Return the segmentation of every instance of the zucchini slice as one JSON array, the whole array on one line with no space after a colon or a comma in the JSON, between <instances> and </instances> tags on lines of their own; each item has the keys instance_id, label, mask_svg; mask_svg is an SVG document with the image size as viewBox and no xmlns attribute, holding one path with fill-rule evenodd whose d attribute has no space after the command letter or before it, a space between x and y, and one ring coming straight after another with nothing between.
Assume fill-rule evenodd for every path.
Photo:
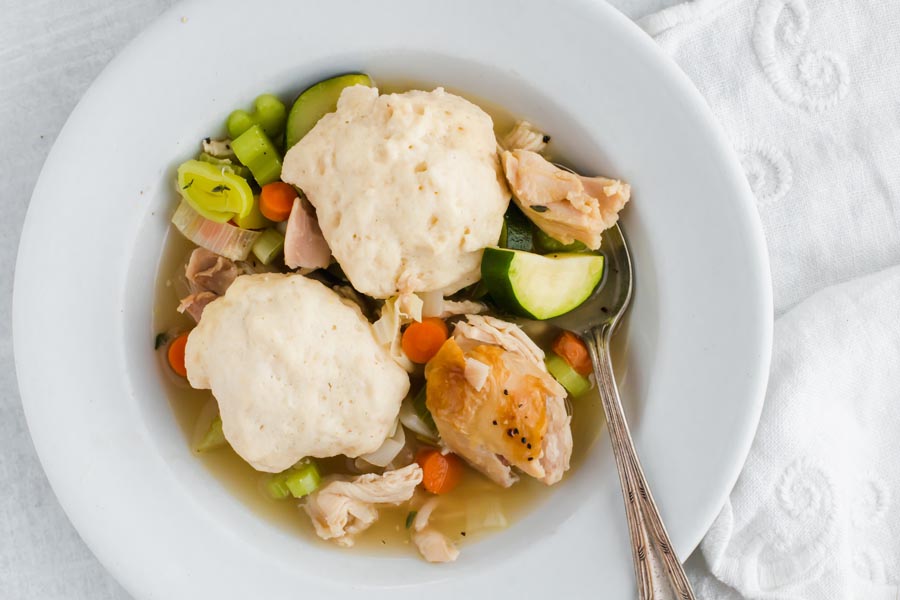
<instances>
[{"instance_id":1,"label":"zucchini slice","mask_svg":"<svg viewBox=\"0 0 900 600\"><path fill-rule=\"evenodd\" d=\"M605 263L603 255L573 254L554 254L544 256L522 251L491 247L485 249L481 266L482 278L491 296L500 307L518 315L539 320L544 320L567 313L583 303L601 281Z\"/></svg>"},{"instance_id":2,"label":"zucchini slice","mask_svg":"<svg viewBox=\"0 0 900 600\"><path fill-rule=\"evenodd\" d=\"M285 153L309 132L324 115L336 110L338 100L344 88L356 85L374 86L370 76L363 74L345 74L321 81L308 88L297 97L288 115L285 128Z\"/></svg>"}]
</instances>

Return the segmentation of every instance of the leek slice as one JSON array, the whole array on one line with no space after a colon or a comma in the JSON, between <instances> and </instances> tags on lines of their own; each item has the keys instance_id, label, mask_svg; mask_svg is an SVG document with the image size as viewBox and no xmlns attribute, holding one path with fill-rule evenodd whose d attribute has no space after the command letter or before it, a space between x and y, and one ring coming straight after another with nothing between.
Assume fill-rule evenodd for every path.
<instances>
[{"instance_id":1,"label":"leek slice","mask_svg":"<svg viewBox=\"0 0 900 600\"><path fill-rule=\"evenodd\" d=\"M249 185L245 179L235 174L229 165L217 165L197 160L188 160L177 168L177 184L180 195L199 213L211 220L218 222L226 222L236 215L246 217L251 212L253 205L253 195Z\"/></svg>"},{"instance_id":2,"label":"leek slice","mask_svg":"<svg viewBox=\"0 0 900 600\"><path fill-rule=\"evenodd\" d=\"M171 221L179 231L189 240L201 247L232 260L245 260L254 244L261 236L261 232L242 229L226 223L211 220L198 213L186 200L182 200Z\"/></svg>"}]
</instances>

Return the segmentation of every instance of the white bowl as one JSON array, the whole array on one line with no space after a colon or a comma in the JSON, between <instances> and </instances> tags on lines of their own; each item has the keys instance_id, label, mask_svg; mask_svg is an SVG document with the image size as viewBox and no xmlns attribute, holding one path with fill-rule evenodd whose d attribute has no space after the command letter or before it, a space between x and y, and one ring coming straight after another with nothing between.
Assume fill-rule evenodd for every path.
<instances>
[{"instance_id":1,"label":"white bowl","mask_svg":"<svg viewBox=\"0 0 900 600\"><path fill-rule=\"evenodd\" d=\"M413 557L342 554L276 529L227 492L190 452L164 395L152 346L153 283L171 208L173 167L196 151L198 139L219 128L227 113L265 90L290 94L323 77L347 70L368 71L378 79L402 79L439 84L497 103L551 131L558 149L579 171L617 176L633 183L634 199L623 220L635 256L636 282L623 391L639 451L680 557L694 549L733 485L749 447L761 408L770 352L771 298L766 254L752 198L735 157L698 94L646 36L609 6L592 1L530 2L507 0L270 1L252 6L231 0L178 5L163 16L107 67L72 114L48 158L31 202L21 241L14 296L15 351L22 397L34 442L56 494L78 531L104 564L137 598L347 598L363 588L367 598L453 598L461 590L508 598L626 596L633 587L622 499L605 438L544 506L505 532L466 547L458 563L433 567Z\"/></svg>"}]
</instances>

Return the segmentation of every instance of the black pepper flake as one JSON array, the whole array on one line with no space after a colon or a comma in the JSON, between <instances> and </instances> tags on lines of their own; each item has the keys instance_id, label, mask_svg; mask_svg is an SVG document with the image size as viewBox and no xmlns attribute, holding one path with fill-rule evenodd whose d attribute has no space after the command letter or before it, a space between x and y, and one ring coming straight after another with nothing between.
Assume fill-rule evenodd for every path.
<instances>
[{"instance_id":1,"label":"black pepper flake","mask_svg":"<svg viewBox=\"0 0 900 600\"><path fill-rule=\"evenodd\" d=\"M528 459L526 460L530 461L528 462L533 461L534 457L528 457Z\"/></svg>"},{"instance_id":2,"label":"black pepper flake","mask_svg":"<svg viewBox=\"0 0 900 600\"><path fill-rule=\"evenodd\" d=\"M503 394L508 396L509 394L508 390L507 389L503 389Z\"/></svg>"},{"instance_id":3,"label":"black pepper flake","mask_svg":"<svg viewBox=\"0 0 900 600\"><path fill-rule=\"evenodd\" d=\"M510 437L513 437L513 431L512 429L508 429L507 431L507 435Z\"/></svg>"},{"instance_id":4,"label":"black pepper flake","mask_svg":"<svg viewBox=\"0 0 900 600\"><path fill-rule=\"evenodd\" d=\"M466 536L466 532L465 531L461 531L463 532L460 532L461 536L465 537Z\"/></svg>"},{"instance_id":5,"label":"black pepper flake","mask_svg":"<svg viewBox=\"0 0 900 600\"><path fill-rule=\"evenodd\" d=\"M204 142L208 144L211 142L211 138L210 137L206 137L205 139L204 137Z\"/></svg>"},{"instance_id":6,"label":"black pepper flake","mask_svg":"<svg viewBox=\"0 0 900 600\"><path fill-rule=\"evenodd\" d=\"M519 435L519 431L518 428L514 428L513 431L513 433L517 436Z\"/></svg>"},{"instance_id":7,"label":"black pepper flake","mask_svg":"<svg viewBox=\"0 0 900 600\"><path fill-rule=\"evenodd\" d=\"M547 135L544 135L542 138L543 143L549 143L551 139L551 136Z\"/></svg>"},{"instance_id":8,"label":"black pepper flake","mask_svg":"<svg viewBox=\"0 0 900 600\"><path fill-rule=\"evenodd\" d=\"M493 420L492 423L495 426L499 425L498 424L497 420Z\"/></svg>"},{"instance_id":9,"label":"black pepper flake","mask_svg":"<svg viewBox=\"0 0 900 600\"><path fill-rule=\"evenodd\" d=\"M526 448L530 450L531 448L532 450L532 445L531 443L527 443Z\"/></svg>"},{"instance_id":10,"label":"black pepper flake","mask_svg":"<svg viewBox=\"0 0 900 600\"><path fill-rule=\"evenodd\" d=\"M548 211L549 210L547 206L541 205L531 205L530 208L534 211L539 213L543 213Z\"/></svg>"},{"instance_id":11,"label":"black pepper flake","mask_svg":"<svg viewBox=\"0 0 900 600\"><path fill-rule=\"evenodd\" d=\"M527 440L526 439L525 437L522 437L520 441L521 441L522 444L525 444Z\"/></svg>"}]
</instances>

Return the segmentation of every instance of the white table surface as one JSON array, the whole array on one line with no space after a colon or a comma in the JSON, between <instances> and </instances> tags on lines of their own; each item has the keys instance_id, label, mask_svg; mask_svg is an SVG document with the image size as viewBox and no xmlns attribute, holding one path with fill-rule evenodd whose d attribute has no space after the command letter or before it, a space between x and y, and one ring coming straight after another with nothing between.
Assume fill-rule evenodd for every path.
<instances>
[{"instance_id":1,"label":"white table surface","mask_svg":"<svg viewBox=\"0 0 900 600\"><path fill-rule=\"evenodd\" d=\"M33 187L45 158L68 115L102 68L155 17L174 4L174 0L63 0L0 0L0 197L4 214L0 222L0 597L4 600L126 600L130 597L93 556L68 521L52 493L32 447L19 398L12 352L10 313L14 266L20 232ZM609 0L612 4L635 19L680 1L676 0Z\"/></svg>"}]
</instances>

